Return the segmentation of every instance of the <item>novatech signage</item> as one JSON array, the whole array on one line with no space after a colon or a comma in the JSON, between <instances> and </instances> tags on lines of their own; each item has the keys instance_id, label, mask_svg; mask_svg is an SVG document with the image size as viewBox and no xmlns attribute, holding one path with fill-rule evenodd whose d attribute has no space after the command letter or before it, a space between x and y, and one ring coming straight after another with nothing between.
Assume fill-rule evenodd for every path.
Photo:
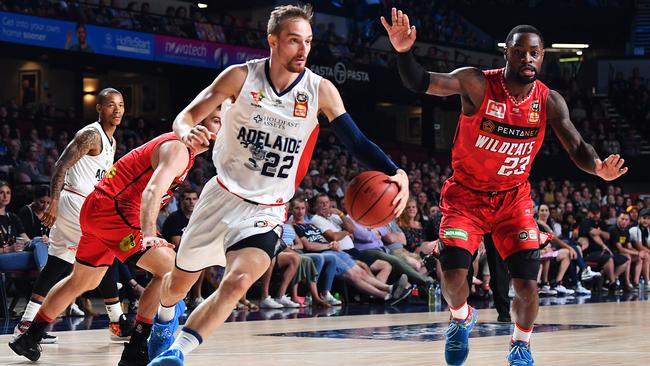
<instances>
[{"instance_id":1,"label":"novatech signage","mask_svg":"<svg viewBox=\"0 0 650 366\"><path fill-rule=\"evenodd\" d=\"M212 68L222 68L237 63L241 63L256 58L267 57L269 53L267 50L262 50L247 48L189 39L157 35L155 38L156 50L155 59L160 61Z\"/></svg>"}]
</instances>

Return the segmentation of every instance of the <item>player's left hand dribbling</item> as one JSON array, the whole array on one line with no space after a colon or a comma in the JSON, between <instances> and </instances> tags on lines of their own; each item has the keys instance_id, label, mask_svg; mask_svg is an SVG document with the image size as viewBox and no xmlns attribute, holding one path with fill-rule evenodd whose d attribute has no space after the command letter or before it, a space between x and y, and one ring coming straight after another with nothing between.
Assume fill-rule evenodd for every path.
<instances>
[{"instance_id":1,"label":"player's left hand dribbling","mask_svg":"<svg viewBox=\"0 0 650 366\"><path fill-rule=\"evenodd\" d=\"M395 183L399 186L399 191L392 203L395 208L393 212L395 216L399 216L402 212L406 206L409 196L409 182L408 177L405 171L401 169L398 169L396 174L390 177L390 181Z\"/></svg>"},{"instance_id":2,"label":"player's left hand dribbling","mask_svg":"<svg viewBox=\"0 0 650 366\"><path fill-rule=\"evenodd\" d=\"M145 249L150 247L156 249L154 248L164 247L172 248L176 247L172 244L166 241L165 239L154 236L145 236L142 240L142 250L146 250Z\"/></svg>"},{"instance_id":3,"label":"player's left hand dribbling","mask_svg":"<svg viewBox=\"0 0 650 366\"><path fill-rule=\"evenodd\" d=\"M621 158L619 154L612 154L603 161L599 159L595 159L595 173L603 179L609 181L616 179L624 174L628 171L628 168L624 166L625 159Z\"/></svg>"}]
</instances>

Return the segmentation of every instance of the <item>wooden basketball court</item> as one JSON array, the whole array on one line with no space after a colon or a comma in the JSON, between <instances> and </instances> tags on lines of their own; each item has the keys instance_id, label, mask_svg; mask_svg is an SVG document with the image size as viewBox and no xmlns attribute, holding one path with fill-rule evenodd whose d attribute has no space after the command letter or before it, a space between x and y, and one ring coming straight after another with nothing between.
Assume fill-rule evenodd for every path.
<instances>
[{"instance_id":1,"label":"wooden basketball court","mask_svg":"<svg viewBox=\"0 0 650 366\"><path fill-rule=\"evenodd\" d=\"M444 365L443 348L444 343L441 339L449 317L448 312L424 312L418 313L344 316L237 322L227 323L186 359L186 365L208 365L231 366L258 365L280 366L381 365ZM590 365L648 365L650 358L650 302L644 301L542 306L538 318L540 332L536 331L531 342L536 365ZM43 355L37 365L75 365L116 366L122 350L122 344L109 342L108 330L94 330L58 332L60 342L56 345L43 345ZM496 323L496 313L493 309L479 310L479 327L473 331L470 356L466 364L486 366L505 365L509 335L502 335L508 326ZM12 336L3 334L0 338L0 365L23 365L34 364L24 358L15 356L6 344Z\"/></svg>"}]
</instances>

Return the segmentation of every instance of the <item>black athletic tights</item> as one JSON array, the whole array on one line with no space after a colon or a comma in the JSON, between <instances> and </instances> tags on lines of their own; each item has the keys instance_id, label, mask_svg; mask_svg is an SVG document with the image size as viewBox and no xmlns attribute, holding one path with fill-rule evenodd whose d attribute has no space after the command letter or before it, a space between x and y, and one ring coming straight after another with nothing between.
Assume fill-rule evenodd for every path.
<instances>
[{"instance_id":1,"label":"black athletic tights","mask_svg":"<svg viewBox=\"0 0 650 366\"><path fill-rule=\"evenodd\" d=\"M49 255L47 262L40 274L33 288L33 293L43 297L45 297L52 287L72 271L73 265L55 256ZM102 298L115 298L119 296L115 278L116 278L116 263L113 263L108 269L97 289L97 290Z\"/></svg>"}]
</instances>

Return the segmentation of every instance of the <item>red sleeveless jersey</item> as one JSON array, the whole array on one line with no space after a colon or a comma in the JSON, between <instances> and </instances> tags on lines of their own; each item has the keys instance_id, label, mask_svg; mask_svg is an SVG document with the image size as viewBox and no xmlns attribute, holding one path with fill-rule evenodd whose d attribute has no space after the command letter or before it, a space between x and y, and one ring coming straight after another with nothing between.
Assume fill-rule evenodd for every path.
<instances>
[{"instance_id":1,"label":"red sleeveless jersey","mask_svg":"<svg viewBox=\"0 0 650 366\"><path fill-rule=\"evenodd\" d=\"M529 94L522 100L517 102L507 93L503 74L505 69L483 70L486 80L486 90L482 105L474 115L468 116L461 114L455 135L452 151L452 164L454 181L468 188L480 191L502 191L511 189L525 182L528 178L533 159L539 150L544 139L546 124L546 104L549 88L539 81L535 81Z\"/></svg>"},{"instance_id":2,"label":"red sleeveless jersey","mask_svg":"<svg viewBox=\"0 0 650 366\"><path fill-rule=\"evenodd\" d=\"M116 162L107 172L105 177L94 187L115 201L118 214L130 225L139 227L139 217L142 194L154 171L151 165L152 156L157 147L167 141L178 140L174 132L163 134L132 150ZM194 154L189 152L190 156L188 164L182 174L176 177L161 202L161 206L167 203L173 195L173 190L182 184L189 170L194 162Z\"/></svg>"}]
</instances>

